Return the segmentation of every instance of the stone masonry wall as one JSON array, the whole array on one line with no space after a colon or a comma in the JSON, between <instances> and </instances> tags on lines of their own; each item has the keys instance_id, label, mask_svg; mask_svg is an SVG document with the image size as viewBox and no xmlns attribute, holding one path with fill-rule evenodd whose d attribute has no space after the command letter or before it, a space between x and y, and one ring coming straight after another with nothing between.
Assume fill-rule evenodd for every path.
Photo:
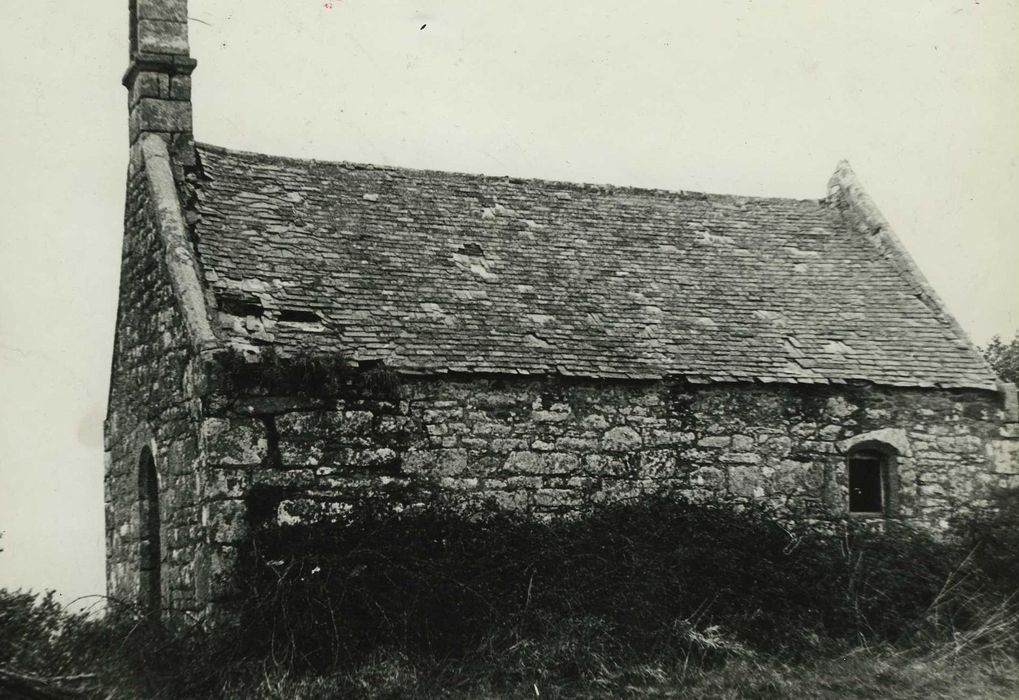
<instances>
[{"instance_id":1,"label":"stone masonry wall","mask_svg":"<svg viewBox=\"0 0 1019 700\"><path fill-rule=\"evenodd\" d=\"M590 504L670 487L695 499L728 498L762 500L805 516L847 512L848 493L845 451L860 441L876 441L897 450L898 516L934 527L944 526L951 515L981 502L990 487L1019 486L1018 426L1004 423L1000 396L992 392L890 389L861 386L824 387L671 384L663 382L615 384L516 379L407 379L398 401L318 401L283 397L211 402L202 429L202 448L208 462L207 509L215 539L227 554L248 535L245 496L256 485L276 494L275 521L285 524L333 517L362 492L392 489L450 490L542 515L567 513Z\"/></svg>"},{"instance_id":2,"label":"stone masonry wall","mask_svg":"<svg viewBox=\"0 0 1019 700\"><path fill-rule=\"evenodd\" d=\"M140 528L138 463L144 447L151 447L158 475L160 516L162 607L174 610L196 610L203 595L196 594L196 554L204 537L196 488L198 449L198 402L192 399L189 368L191 357L185 329L168 276L142 166L137 168L128 181L118 320L106 428L106 459L105 492L108 595L132 603L139 598Z\"/></svg>"}]
</instances>

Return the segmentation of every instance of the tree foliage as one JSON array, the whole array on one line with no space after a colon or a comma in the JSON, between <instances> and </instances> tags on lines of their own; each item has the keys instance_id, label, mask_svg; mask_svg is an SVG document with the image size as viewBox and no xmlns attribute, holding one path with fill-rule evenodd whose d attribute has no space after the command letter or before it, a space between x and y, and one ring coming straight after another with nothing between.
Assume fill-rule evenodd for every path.
<instances>
[{"instance_id":1,"label":"tree foliage","mask_svg":"<svg viewBox=\"0 0 1019 700\"><path fill-rule=\"evenodd\" d=\"M1001 379L1019 385L1019 331L1017 331L1011 342L1005 342L997 334L983 350L984 356Z\"/></svg>"}]
</instances>

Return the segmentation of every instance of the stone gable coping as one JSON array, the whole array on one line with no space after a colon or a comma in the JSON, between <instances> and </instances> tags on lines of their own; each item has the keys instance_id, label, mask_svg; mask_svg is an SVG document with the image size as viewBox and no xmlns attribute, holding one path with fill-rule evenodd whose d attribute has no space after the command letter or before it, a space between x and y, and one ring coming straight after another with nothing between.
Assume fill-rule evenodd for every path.
<instances>
[{"instance_id":1,"label":"stone gable coping","mask_svg":"<svg viewBox=\"0 0 1019 700\"><path fill-rule=\"evenodd\" d=\"M199 265L193 249L188 239L173 174L170 155L165 142L160 136L153 134L142 135L141 146L149 193L165 252L165 260L172 284L186 322L191 340L198 351L203 352L216 348L218 344L206 312L206 303L199 273Z\"/></svg>"},{"instance_id":2,"label":"stone gable coping","mask_svg":"<svg viewBox=\"0 0 1019 700\"><path fill-rule=\"evenodd\" d=\"M941 318L952 330L957 337L983 364L988 372L994 373L977 347L919 268L891 226L857 178L848 161L842 159L828 183L829 201L844 212L854 230L860 233L897 267L904 278L916 288L918 298Z\"/></svg>"}]
</instances>

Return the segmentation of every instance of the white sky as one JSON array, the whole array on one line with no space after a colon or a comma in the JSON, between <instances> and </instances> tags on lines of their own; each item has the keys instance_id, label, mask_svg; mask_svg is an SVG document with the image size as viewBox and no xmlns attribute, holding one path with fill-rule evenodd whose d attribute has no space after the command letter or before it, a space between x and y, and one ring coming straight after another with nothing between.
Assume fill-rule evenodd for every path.
<instances>
[{"instance_id":1,"label":"white sky","mask_svg":"<svg viewBox=\"0 0 1019 700\"><path fill-rule=\"evenodd\" d=\"M1013 2L743 2L607 1L537 2L335 0L329 10L321 0L191 1L192 54L200 61L195 76L195 128L200 140L229 147L288 155L487 173L754 195L820 197L839 158L847 158L933 284L978 343L1019 328L1019 177L1019 3ZM127 64L127 0L5 0L0 37L0 470L0 586L59 589L66 599L103 590L102 435L115 318L126 161L126 93L118 82Z\"/></svg>"}]
</instances>

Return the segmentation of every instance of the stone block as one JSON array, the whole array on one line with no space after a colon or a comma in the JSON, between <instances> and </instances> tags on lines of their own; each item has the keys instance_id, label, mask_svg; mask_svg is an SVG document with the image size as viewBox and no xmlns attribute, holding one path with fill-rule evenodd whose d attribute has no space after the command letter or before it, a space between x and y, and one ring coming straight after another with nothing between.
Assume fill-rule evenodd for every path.
<instances>
[{"instance_id":1,"label":"stone block","mask_svg":"<svg viewBox=\"0 0 1019 700\"><path fill-rule=\"evenodd\" d=\"M175 75L170 78L169 85L169 99L177 101L188 101L191 99L192 89L191 76L187 75Z\"/></svg>"},{"instance_id":2,"label":"stone block","mask_svg":"<svg viewBox=\"0 0 1019 700\"><path fill-rule=\"evenodd\" d=\"M761 449L771 454L783 455L788 454L792 447L792 441L788 436L777 434L766 434L758 437L758 442Z\"/></svg>"},{"instance_id":3,"label":"stone block","mask_svg":"<svg viewBox=\"0 0 1019 700\"><path fill-rule=\"evenodd\" d=\"M936 442L937 448L945 452L955 454L962 454L979 452L983 446L982 441L977 436L960 436L958 437L939 437Z\"/></svg>"},{"instance_id":4,"label":"stone block","mask_svg":"<svg viewBox=\"0 0 1019 700\"><path fill-rule=\"evenodd\" d=\"M744 435L735 435L732 437L731 448L738 452L746 452L751 451L754 447L755 441L753 437Z\"/></svg>"},{"instance_id":5,"label":"stone block","mask_svg":"<svg viewBox=\"0 0 1019 700\"><path fill-rule=\"evenodd\" d=\"M802 462L794 460L783 460L773 467L773 474L769 477L770 491L779 493L790 494L800 491L812 492L821 487L821 468L809 462Z\"/></svg>"},{"instance_id":6,"label":"stone block","mask_svg":"<svg viewBox=\"0 0 1019 700\"><path fill-rule=\"evenodd\" d=\"M725 473L719 469L714 467L706 466L693 471L690 475L690 483L701 488L721 490L724 486L725 482Z\"/></svg>"},{"instance_id":7,"label":"stone block","mask_svg":"<svg viewBox=\"0 0 1019 700\"><path fill-rule=\"evenodd\" d=\"M477 478L442 477L440 480L440 487L447 489L465 491L471 491L477 489L479 482Z\"/></svg>"},{"instance_id":8,"label":"stone block","mask_svg":"<svg viewBox=\"0 0 1019 700\"><path fill-rule=\"evenodd\" d=\"M434 452L434 460L433 470L437 475L446 476L453 476L465 474L468 470L468 454L466 450L462 449L441 449Z\"/></svg>"},{"instance_id":9,"label":"stone block","mask_svg":"<svg viewBox=\"0 0 1019 700\"><path fill-rule=\"evenodd\" d=\"M257 465L265 459L268 449L264 425L256 418L208 418L203 421L200 434L200 445L207 465Z\"/></svg>"},{"instance_id":10,"label":"stone block","mask_svg":"<svg viewBox=\"0 0 1019 700\"><path fill-rule=\"evenodd\" d=\"M486 392L475 395L473 398L474 403L478 406L485 409L502 409L525 406L529 403L527 397L519 397L510 393Z\"/></svg>"},{"instance_id":11,"label":"stone block","mask_svg":"<svg viewBox=\"0 0 1019 700\"><path fill-rule=\"evenodd\" d=\"M657 430L651 430L647 442L651 446L674 445L685 445L691 443L695 438L694 433L683 431Z\"/></svg>"},{"instance_id":12,"label":"stone block","mask_svg":"<svg viewBox=\"0 0 1019 700\"><path fill-rule=\"evenodd\" d=\"M729 489L732 494L738 497L756 499L763 498L765 494L763 473L759 467L734 466L729 469Z\"/></svg>"},{"instance_id":13,"label":"stone block","mask_svg":"<svg viewBox=\"0 0 1019 700\"><path fill-rule=\"evenodd\" d=\"M645 476L658 477L671 477L677 472L677 459L674 452L667 450L649 450L640 453L640 473Z\"/></svg>"},{"instance_id":14,"label":"stone block","mask_svg":"<svg viewBox=\"0 0 1019 700\"><path fill-rule=\"evenodd\" d=\"M407 452L403 455L402 469L405 474L415 474L426 473L434 469L436 459L434 450L415 450Z\"/></svg>"},{"instance_id":15,"label":"stone block","mask_svg":"<svg viewBox=\"0 0 1019 700\"><path fill-rule=\"evenodd\" d=\"M546 455L549 473L562 474L576 474L580 469L581 460L578 455L567 453L555 452Z\"/></svg>"},{"instance_id":16,"label":"stone block","mask_svg":"<svg viewBox=\"0 0 1019 700\"><path fill-rule=\"evenodd\" d=\"M505 479L506 488L519 490L522 489L531 490L541 488L545 483L543 478L539 476L513 476Z\"/></svg>"},{"instance_id":17,"label":"stone block","mask_svg":"<svg viewBox=\"0 0 1019 700\"><path fill-rule=\"evenodd\" d=\"M507 424L491 422L485 422L483 423L476 423L471 430L473 434L481 436L500 437L508 436L511 432L511 427Z\"/></svg>"},{"instance_id":18,"label":"stone block","mask_svg":"<svg viewBox=\"0 0 1019 700\"><path fill-rule=\"evenodd\" d=\"M571 414L567 412L549 411L535 411L532 415L532 420L537 423L560 423L568 420L571 416Z\"/></svg>"},{"instance_id":19,"label":"stone block","mask_svg":"<svg viewBox=\"0 0 1019 700\"><path fill-rule=\"evenodd\" d=\"M282 501L278 506L276 519L278 524L282 526L334 522L343 514L351 510L353 506L349 503L334 501L324 501L309 499L293 499Z\"/></svg>"},{"instance_id":20,"label":"stone block","mask_svg":"<svg viewBox=\"0 0 1019 700\"><path fill-rule=\"evenodd\" d=\"M248 490L248 479L246 471L237 469L225 469L213 468L208 470L204 485L204 496L205 500L235 499L242 498Z\"/></svg>"},{"instance_id":21,"label":"stone block","mask_svg":"<svg viewBox=\"0 0 1019 700\"><path fill-rule=\"evenodd\" d=\"M211 540L218 543L238 543L246 539L248 534L247 509L245 502L238 499L209 502L203 507L202 516L203 524L209 529Z\"/></svg>"},{"instance_id":22,"label":"stone block","mask_svg":"<svg viewBox=\"0 0 1019 700\"><path fill-rule=\"evenodd\" d=\"M848 417L854 413L858 408L856 405L849 402L844 398L840 396L828 398L825 404L825 414L837 419L843 419Z\"/></svg>"},{"instance_id":23,"label":"stone block","mask_svg":"<svg viewBox=\"0 0 1019 700\"><path fill-rule=\"evenodd\" d=\"M528 508L529 502L529 492L525 491L494 491L489 495L496 505L503 509L512 510L523 510Z\"/></svg>"},{"instance_id":24,"label":"stone block","mask_svg":"<svg viewBox=\"0 0 1019 700\"><path fill-rule=\"evenodd\" d=\"M701 438L697 443L697 446L707 448L728 448L732 442L730 436L720 435L718 436L710 436Z\"/></svg>"},{"instance_id":25,"label":"stone block","mask_svg":"<svg viewBox=\"0 0 1019 700\"><path fill-rule=\"evenodd\" d=\"M143 53L183 56L189 56L188 29L186 21L157 19L139 19L137 23L137 41L138 50Z\"/></svg>"},{"instance_id":26,"label":"stone block","mask_svg":"<svg viewBox=\"0 0 1019 700\"><path fill-rule=\"evenodd\" d=\"M843 432L844 428L838 425L830 425L822 427L819 433L821 440L837 440Z\"/></svg>"},{"instance_id":27,"label":"stone block","mask_svg":"<svg viewBox=\"0 0 1019 700\"><path fill-rule=\"evenodd\" d=\"M606 432L602 439L602 448L607 451L612 452L624 452L639 449L642 443L641 435L631 427L616 427Z\"/></svg>"},{"instance_id":28,"label":"stone block","mask_svg":"<svg viewBox=\"0 0 1019 700\"><path fill-rule=\"evenodd\" d=\"M361 410L347 410L342 413L342 420L339 427L339 434L345 436L365 436L370 434L375 416L372 412Z\"/></svg>"},{"instance_id":29,"label":"stone block","mask_svg":"<svg viewBox=\"0 0 1019 700\"><path fill-rule=\"evenodd\" d=\"M1019 441L1006 439L1004 440L993 440L988 442L985 449L988 458L993 465L993 469L997 474L1019 475Z\"/></svg>"},{"instance_id":30,"label":"stone block","mask_svg":"<svg viewBox=\"0 0 1019 700\"><path fill-rule=\"evenodd\" d=\"M795 438L810 438L817 432L818 428L817 424L812 422L802 422L792 426L791 431L791 435Z\"/></svg>"},{"instance_id":31,"label":"stone block","mask_svg":"<svg viewBox=\"0 0 1019 700\"><path fill-rule=\"evenodd\" d=\"M132 142L136 140L142 132L169 132L192 131L192 110L190 102L171 101L146 97L140 99L131 111L130 116L130 134Z\"/></svg>"},{"instance_id":32,"label":"stone block","mask_svg":"<svg viewBox=\"0 0 1019 700\"><path fill-rule=\"evenodd\" d=\"M281 438L278 445L280 457L283 466L290 468L306 466L313 467L323 464L325 457L324 449L321 443L313 441L295 441Z\"/></svg>"},{"instance_id":33,"label":"stone block","mask_svg":"<svg viewBox=\"0 0 1019 700\"><path fill-rule=\"evenodd\" d=\"M131 87L130 101L133 106L143 98L167 99L170 95L170 77L166 74L147 71L141 71L136 77Z\"/></svg>"},{"instance_id":34,"label":"stone block","mask_svg":"<svg viewBox=\"0 0 1019 700\"><path fill-rule=\"evenodd\" d=\"M532 494L532 505L539 507L553 507L574 506L580 503L579 495L575 491L568 489L539 489Z\"/></svg>"},{"instance_id":35,"label":"stone block","mask_svg":"<svg viewBox=\"0 0 1019 700\"><path fill-rule=\"evenodd\" d=\"M234 577L239 560L239 552L236 547L228 546L213 547L210 558L210 570L212 587L210 593L213 599L220 597L226 593L231 593L235 590L236 582Z\"/></svg>"},{"instance_id":36,"label":"stone block","mask_svg":"<svg viewBox=\"0 0 1019 700\"><path fill-rule=\"evenodd\" d=\"M426 430L429 436L434 438L448 435L449 430L448 425L431 423L426 426Z\"/></svg>"},{"instance_id":37,"label":"stone block","mask_svg":"<svg viewBox=\"0 0 1019 700\"><path fill-rule=\"evenodd\" d=\"M599 445L594 439L566 436L557 439L555 443L554 449L565 452L581 452L583 453L596 451Z\"/></svg>"},{"instance_id":38,"label":"stone block","mask_svg":"<svg viewBox=\"0 0 1019 700\"><path fill-rule=\"evenodd\" d=\"M719 457L722 462L740 464L757 464L761 462L761 456L752 452L726 452Z\"/></svg>"},{"instance_id":39,"label":"stone block","mask_svg":"<svg viewBox=\"0 0 1019 700\"><path fill-rule=\"evenodd\" d=\"M579 471L580 459L577 455L566 453L541 453L526 451L512 452L504 464L504 470L512 473L531 474L549 474L558 473L565 474Z\"/></svg>"},{"instance_id":40,"label":"stone block","mask_svg":"<svg viewBox=\"0 0 1019 700\"><path fill-rule=\"evenodd\" d=\"M259 469L254 472L253 479L253 484L291 490L306 489L315 486L317 480L315 471L310 469Z\"/></svg>"},{"instance_id":41,"label":"stone block","mask_svg":"<svg viewBox=\"0 0 1019 700\"><path fill-rule=\"evenodd\" d=\"M839 451L845 453L859 445L865 446L869 443L890 446L902 456L911 456L910 442L905 430L898 428L883 428L849 437L837 443Z\"/></svg>"},{"instance_id":42,"label":"stone block","mask_svg":"<svg viewBox=\"0 0 1019 700\"><path fill-rule=\"evenodd\" d=\"M187 0L137 0L137 19L172 21L177 22L187 22Z\"/></svg>"},{"instance_id":43,"label":"stone block","mask_svg":"<svg viewBox=\"0 0 1019 700\"><path fill-rule=\"evenodd\" d=\"M492 441L491 448L494 452L504 453L513 451L526 450L527 446L526 440L518 438L500 438Z\"/></svg>"}]
</instances>

